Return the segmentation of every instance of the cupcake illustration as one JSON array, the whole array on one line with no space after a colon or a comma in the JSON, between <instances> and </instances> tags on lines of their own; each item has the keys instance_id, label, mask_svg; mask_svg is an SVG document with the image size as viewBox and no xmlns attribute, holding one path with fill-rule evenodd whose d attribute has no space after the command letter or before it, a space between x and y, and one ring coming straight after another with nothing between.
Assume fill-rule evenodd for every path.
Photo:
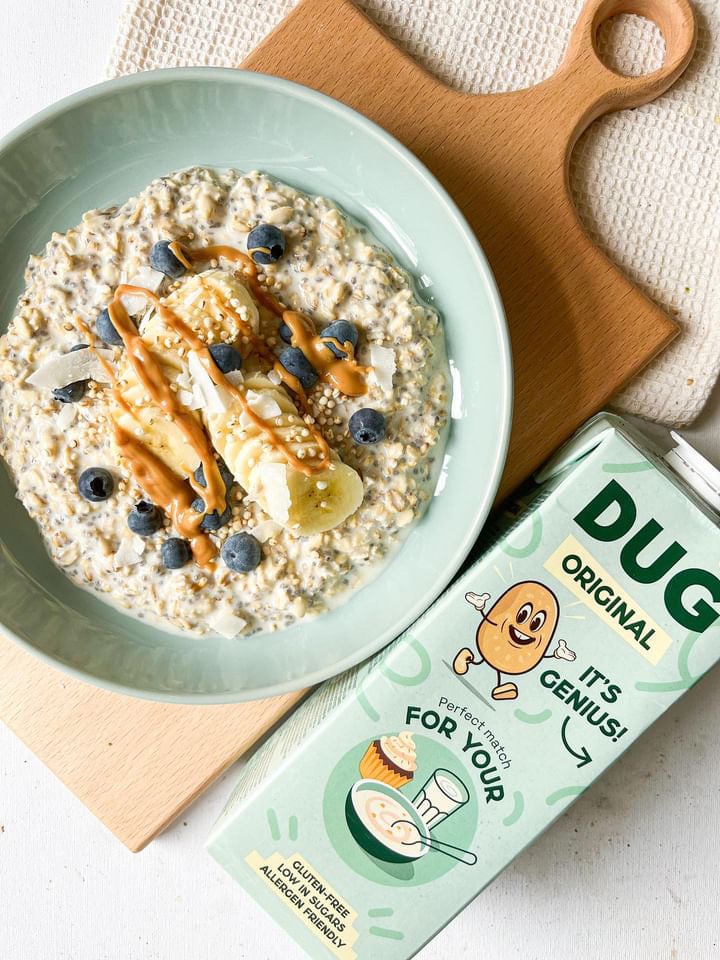
<instances>
[{"instance_id":1,"label":"cupcake illustration","mask_svg":"<svg viewBox=\"0 0 720 960\"><path fill-rule=\"evenodd\" d=\"M404 731L396 735L387 735L371 742L361 760L358 767L362 778L378 780L398 789L411 781L417 768L416 751L412 732Z\"/></svg>"}]
</instances>

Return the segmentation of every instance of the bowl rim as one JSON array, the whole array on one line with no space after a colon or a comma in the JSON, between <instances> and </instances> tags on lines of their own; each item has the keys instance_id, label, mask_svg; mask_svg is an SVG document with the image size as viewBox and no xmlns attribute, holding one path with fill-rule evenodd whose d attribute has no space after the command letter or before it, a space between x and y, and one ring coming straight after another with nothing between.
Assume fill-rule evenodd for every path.
<instances>
[{"instance_id":1,"label":"bowl rim","mask_svg":"<svg viewBox=\"0 0 720 960\"><path fill-rule=\"evenodd\" d=\"M327 669L319 669L299 680L293 679L247 691L208 694L198 693L179 694L134 687L103 678L54 657L25 640L0 621L0 632L46 664L67 674L75 679L118 694L147 700L199 706L238 703L284 695L312 687L368 659L404 633L443 593L468 555L492 506L505 465L510 438L513 410L513 368L510 336L505 312L493 271L478 240L457 204L435 176L418 157L385 129L353 108L317 90L284 78L231 67L194 66L156 69L106 80L69 94L32 115L0 138L0 159L26 136L45 123L71 110L123 90L181 81L202 82L206 80L227 81L273 90L312 103L354 125L381 142L416 172L426 189L434 193L465 242L479 274L483 277L495 335L499 346L500 390L498 397L500 432L495 439L493 459L488 464L487 482L472 511L472 519L462 540L457 542L451 559L437 580L439 586L431 600L422 599L410 606L398 626L394 625Z\"/></svg>"}]
</instances>

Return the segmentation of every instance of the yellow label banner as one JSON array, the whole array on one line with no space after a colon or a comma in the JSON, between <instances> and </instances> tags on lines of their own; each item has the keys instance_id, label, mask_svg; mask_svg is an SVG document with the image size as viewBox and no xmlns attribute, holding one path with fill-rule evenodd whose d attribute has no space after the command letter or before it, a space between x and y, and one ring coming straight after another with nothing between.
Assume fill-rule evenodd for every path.
<instances>
[{"instance_id":1,"label":"yellow label banner","mask_svg":"<svg viewBox=\"0 0 720 960\"><path fill-rule=\"evenodd\" d=\"M286 857L277 852L265 857L254 851L245 858L247 863L285 905L334 955L342 960L355 960L357 955L352 948L359 935L352 925L359 915L308 862L302 855L296 854Z\"/></svg>"},{"instance_id":2,"label":"yellow label banner","mask_svg":"<svg viewBox=\"0 0 720 960\"><path fill-rule=\"evenodd\" d=\"M599 619L629 644L651 664L656 665L672 644L672 640L573 536L568 536L544 564L545 569L591 609Z\"/></svg>"}]
</instances>

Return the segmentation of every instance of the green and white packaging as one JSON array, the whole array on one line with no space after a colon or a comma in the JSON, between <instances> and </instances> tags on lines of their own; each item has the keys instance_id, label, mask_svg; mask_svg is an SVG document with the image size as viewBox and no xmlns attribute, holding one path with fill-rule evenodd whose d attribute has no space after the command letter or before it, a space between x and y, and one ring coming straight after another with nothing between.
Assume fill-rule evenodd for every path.
<instances>
[{"instance_id":1,"label":"green and white packaging","mask_svg":"<svg viewBox=\"0 0 720 960\"><path fill-rule=\"evenodd\" d=\"M664 458L619 418L603 415L589 422L541 473L519 507L499 519L502 529L492 547L398 640L374 661L323 685L267 743L248 766L209 840L209 851L313 958L400 960L413 956L573 801L651 724L720 658L720 474L683 442Z\"/></svg>"}]
</instances>

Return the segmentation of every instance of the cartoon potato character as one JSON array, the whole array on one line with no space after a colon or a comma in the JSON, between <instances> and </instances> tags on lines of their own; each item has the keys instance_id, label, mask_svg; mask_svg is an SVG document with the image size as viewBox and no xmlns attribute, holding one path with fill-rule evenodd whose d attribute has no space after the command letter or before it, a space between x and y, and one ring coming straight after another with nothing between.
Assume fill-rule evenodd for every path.
<instances>
[{"instance_id":1,"label":"cartoon potato character","mask_svg":"<svg viewBox=\"0 0 720 960\"><path fill-rule=\"evenodd\" d=\"M535 668L544 657L552 656L559 659L574 660L576 655L568 649L564 640L559 640L556 648L551 654L546 653L554 636L559 616L559 605L555 595L547 586L535 581L525 581L513 585L501 595L486 614L485 607L490 598L489 594L466 593L466 600L484 615L476 634L476 645L481 659L475 659L474 653L468 648L461 649L454 659L453 668L458 675L465 675L470 666L485 662L497 672L497 685L492 692L493 699L515 699L518 695L517 685L511 681L503 683L502 674L517 675L526 673Z\"/></svg>"}]
</instances>

